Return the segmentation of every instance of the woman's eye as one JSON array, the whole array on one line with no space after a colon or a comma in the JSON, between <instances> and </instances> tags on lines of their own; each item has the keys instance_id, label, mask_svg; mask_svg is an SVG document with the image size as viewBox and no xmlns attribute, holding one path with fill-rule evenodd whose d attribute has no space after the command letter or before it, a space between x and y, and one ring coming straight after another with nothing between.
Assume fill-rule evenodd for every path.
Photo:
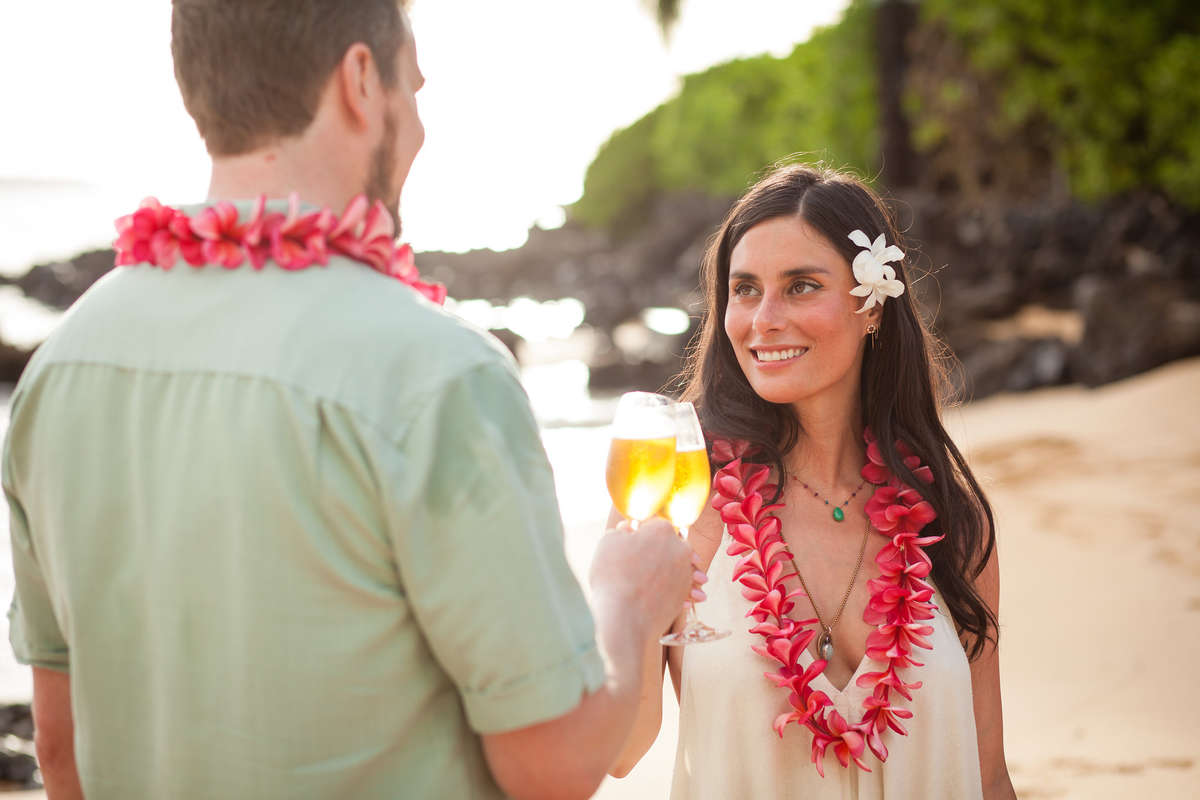
<instances>
[{"instance_id":1,"label":"woman's eye","mask_svg":"<svg viewBox=\"0 0 1200 800\"><path fill-rule=\"evenodd\" d=\"M793 294L802 294L814 291L819 288L819 285L814 282L806 280L799 280L792 284L790 288Z\"/></svg>"},{"instance_id":2,"label":"woman's eye","mask_svg":"<svg viewBox=\"0 0 1200 800\"><path fill-rule=\"evenodd\" d=\"M754 294L755 290L754 286L750 284L742 283L734 286L732 294L736 296L749 296Z\"/></svg>"}]
</instances>

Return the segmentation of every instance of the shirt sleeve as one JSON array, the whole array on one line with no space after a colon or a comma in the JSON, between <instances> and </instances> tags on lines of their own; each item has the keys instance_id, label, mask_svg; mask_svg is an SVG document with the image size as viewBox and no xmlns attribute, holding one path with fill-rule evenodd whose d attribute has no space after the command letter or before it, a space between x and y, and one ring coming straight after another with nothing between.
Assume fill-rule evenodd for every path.
<instances>
[{"instance_id":1,"label":"shirt sleeve","mask_svg":"<svg viewBox=\"0 0 1200 800\"><path fill-rule=\"evenodd\" d=\"M482 734L518 728L565 714L605 681L605 669L595 642L593 618L567 561L552 473L524 391L507 365L496 363L474 368L446 385L421 411L402 441L404 499L389 524L403 589L435 656L459 689L471 727Z\"/></svg>"},{"instance_id":2,"label":"shirt sleeve","mask_svg":"<svg viewBox=\"0 0 1200 800\"><path fill-rule=\"evenodd\" d=\"M69 650L55 615L48 588L35 552L26 514L14 488L15 480L11 455L11 445L19 422L14 416L5 444L3 462L3 488L9 510L9 522L12 562L15 581L15 589L9 612L9 638L17 661L27 665L65 671L69 669Z\"/></svg>"}]
</instances>

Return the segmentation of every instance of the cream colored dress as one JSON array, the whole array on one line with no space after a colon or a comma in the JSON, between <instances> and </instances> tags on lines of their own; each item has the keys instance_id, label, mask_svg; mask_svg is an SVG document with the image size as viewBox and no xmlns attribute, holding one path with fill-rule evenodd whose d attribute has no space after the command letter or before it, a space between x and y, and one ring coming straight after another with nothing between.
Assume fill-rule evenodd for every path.
<instances>
[{"instance_id":1,"label":"cream colored dress","mask_svg":"<svg viewBox=\"0 0 1200 800\"><path fill-rule=\"evenodd\" d=\"M750 650L762 638L747 631L755 622L744 614L751 608L731 578L737 559L726 554L731 537L726 533L710 568L706 590L709 599L700 607L704 622L734 632L722 641L684 647L678 744L671 800L834 800L969 800L982 797L969 664L949 617L940 610L931 621L933 650L916 650L923 667L904 671L903 678L924 681L911 703L898 698L915 716L901 722L909 733L906 737L889 730L883 736L890 755L883 764L868 750L862 758L872 771L841 767L830 746L824 758L825 778L820 777L811 759L812 736L807 728L790 723L781 739L771 727L777 715L791 710L785 693L762 676L778 665ZM882 663L864 659L842 693L823 674L814 679L814 687L825 692L843 718L856 723L863 715L862 703L870 692L855 685L858 675L885 668ZM803 667L813 662L807 651L800 657ZM932 601L942 608L939 594Z\"/></svg>"}]
</instances>

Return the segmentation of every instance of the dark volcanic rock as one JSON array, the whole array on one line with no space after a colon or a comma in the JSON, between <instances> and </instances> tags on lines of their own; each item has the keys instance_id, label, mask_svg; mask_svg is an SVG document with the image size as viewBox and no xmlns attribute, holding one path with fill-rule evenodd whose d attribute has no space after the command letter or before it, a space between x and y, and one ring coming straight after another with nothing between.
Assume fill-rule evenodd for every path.
<instances>
[{"instance_id":1,"label":"dark volcanic rock","mask_svg":"<svg viewBox=\"0 0 1200 800\"><path fill-rule=\"evenodd\" d=\"M0 781L18 784L23 788L40 788L40 784L35 779L35 774L38 768L37 760L31 755L25 753L11 751L0 747Z\"/></svg>"},{"instance_id":2,"label":"dark volcanic rock","mask_svg":"<svg viewBox=\"0 0 1200 800\"><path fill-rule=\"evenodd\" d=\"M1079 282L1077 289L1085 320L1084 339L1071 355L1070 371L1072 379L1093 386L1130 376L1172 360L1200 354L1200 301L1188 296L1188 287L1181 281L1162 281L1136 278L1106 279L1093 276Z\"/></svg>"},{"instance_id":3,"label":"dark volcanic rock","mask_svg":"<svg viewBox=\"0 0 1200 800\"><path fill-rule=\"evenodd\" d=\"M32 355L32 351L30 351L15 347L0 340L0 383L16 383Z\"/></svg>"},{"instance_id":4,"label":"dark volcanic rock","mask_svg":"<svg viewBox=\"0 0 1200 800\"><path fill-rule=\"evenodd\" d=\"M629 391L638 390L652 392L662 391L677 373L681 365L681 361L674 360L664 363L650 361L636 362L617 362L604 365L591 367L589 373L589 388L595 391Z\"/></svg>"},{"instance_id":5,"label":"dark volcanic rock","mask_svg":"<svg viewBox=\"0 0 1200 800\"><path fill-rule=\"evenodd\" d=\"M0 782L16 784L24 788L41 788L36 779L37 762L33 755L0 745ZM12 704L0 707L0 736L13 736L31 743L34 738L34 728L30 704Z\"/></svg>"},{"instance_id":6,"label":"dark volcanic rock","mask_svg":"<svg viewBox=\"0 0 1200 800\"><path fill-rule=\"evenodd\" d=\"M110 249L83 252L67 261L38 265L29 270L25 275L11 282L22 290L27 296L59 309L66 309L96 281L114 267L115 253Z\"/></svg>"},{"instance_id":7,"label":"dark volcanic rock","mask_svg":"<svg viewBox=\"0 0 1200 800\"><path fill-rule=\"evenodd\" d=\"M19 703L0 707L0 736L11 735L27 741L33 741L34 735L33 721L30 704Z\"/></svg>"},{"instance_id":8,"label":"dark volcanic rock","mask_svg":"<svg viewBox=\"0 0 1200 800\"><path fill-rule=\"evenodd\" d=\"M976 345L961 361L961 374L952 372L952 377L963 382L956 388L965 399L975 399L999 392L1014 392L1063 383L1066 379L1069 348L1062 340L1051 337L1037 338L1017 338L1000 341L989 341Z\"/></svg>"},{"instance_id":9,"label":"dark volcanic rock","mask_svg":"<svg viewBox=\"0 0 1200 800\"><path fill-rule=\"evenodd\" d=\"M962 362L968 396L981 397L996 391L1016 391L1073 379L1092 385L1113 380L1198 352L1195 311L1200 300L1200 217L1151 193L1136 193L1092 207L1078 202L1003 204L963 208L955 198L914 190L898 203L902 223L909 226L909 251L931 275L918 278L913 289L926 308L936 311L935 327ZM1018 309L1035 304L1050 308L1078 310L1085 318L1085 340L1076 347L1021 336L1007 343L991 341L977 334L981 322L1011 317Z\"/></svg>"},{"instance_id":10,"label":"dark volcanic rock","mask_svg":"<svg viewBox=\"0 0 1200 800\"><path fill-rule=\"evenodd\" d=\"M489 333L496 337L515 357L517 353L517 347L523 340L521 336L510 330L505 328L491 329Z\"/></svg>"},{"instance_id":11,"label":"dark volcanic rock","mask_svg":"<svg viewBox=\"0 0 1200 800\"><path fill-rule=\"evenodd\" d=\"M610 330L650 306L686 307L696 299L699 258L705 239L717 227L731 201L698 194L680 194L661 199L650 210L644 224L632 232L602 233L571 222L555 230L532 229L526 245L510 251L477 250L466 253L423 252L415 255L420 271L447 285L451 297L482 298L501 303L522 295L541 301L575 296L586 306L588 323Z\"/></svg>"}]
</instances>

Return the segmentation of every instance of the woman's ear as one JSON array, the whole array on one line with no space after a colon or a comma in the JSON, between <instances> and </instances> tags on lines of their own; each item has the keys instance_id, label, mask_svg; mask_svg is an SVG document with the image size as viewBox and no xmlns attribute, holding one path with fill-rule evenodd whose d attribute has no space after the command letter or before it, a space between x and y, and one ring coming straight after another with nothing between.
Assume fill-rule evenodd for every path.
<instances>
[{"instance_id":1,"label":"woman's ear","mask_svg":"<svg viewBox=\"0 0 1200 800\"><path fill-rule=\"evenodd\" d=\"M873 333L877 334L880 331L882 319L883 307L882 303L877 303L861 315L863 317L864 335Z\"/></svg>"}]
</instances>

